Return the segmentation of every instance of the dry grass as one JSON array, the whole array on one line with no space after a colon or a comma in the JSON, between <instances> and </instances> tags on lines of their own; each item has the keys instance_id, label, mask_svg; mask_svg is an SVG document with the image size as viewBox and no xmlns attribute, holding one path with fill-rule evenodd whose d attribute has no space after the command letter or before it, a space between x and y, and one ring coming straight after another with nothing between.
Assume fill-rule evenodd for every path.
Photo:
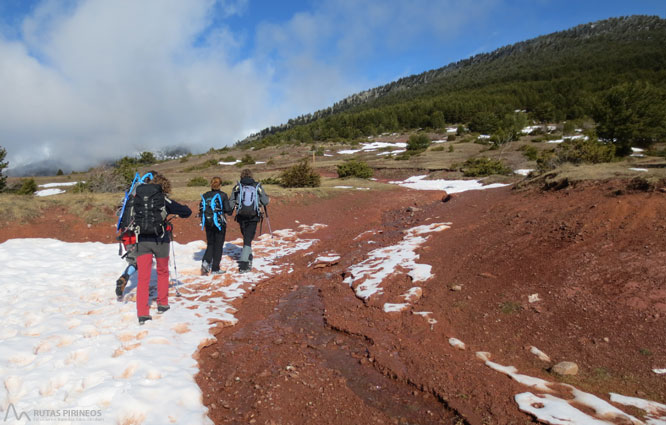
<instances>
[{"instance_id":1,"label":"dry grass","mask_svg":"<svg viewBox=\"0 0 666 425\"><path fill-rule=\"evenodd\" d=\"M88 223L93 224L99 221L104 221L115 215L115 211L122 200L122 194L80 194L66 193L55 196L41 197L26 195L0 194L0 209L3 213L3 218L8 221L13 221L21 223L26 223L39 217L48 210L56 208L62 209L68 213L81 217Z\"/></svg>"}]
</instances>

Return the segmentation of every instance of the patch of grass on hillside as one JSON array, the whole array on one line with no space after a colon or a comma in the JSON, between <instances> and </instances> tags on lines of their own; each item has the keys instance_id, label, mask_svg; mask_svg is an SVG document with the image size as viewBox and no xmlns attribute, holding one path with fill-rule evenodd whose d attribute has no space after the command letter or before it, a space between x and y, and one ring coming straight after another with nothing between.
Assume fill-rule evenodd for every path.
<instances>
[{"instance_id":1,"label":"patch of grass on hillside","mask_svg":"<svg viewBox=\"0 0 666 425\"><path fill-rule=\"evenodd\" d=\"M203 177L199 176L191 179L187 184L187 186L193 187L194 186L207 186L208 184L208 180Z\"/></svg>"},{"instance_id":2,"label":"patch of grass on hillside","mask_svg":"<svg viewBox=\"0 0 666 425\"><path fill-rule=\"evenodd\" d=\"M185 172L190 172L203 170L218 165L218 161L217 159L211 158L200 164L195 165L188 167L183 170Z\"/></svg>"}]
</instances>

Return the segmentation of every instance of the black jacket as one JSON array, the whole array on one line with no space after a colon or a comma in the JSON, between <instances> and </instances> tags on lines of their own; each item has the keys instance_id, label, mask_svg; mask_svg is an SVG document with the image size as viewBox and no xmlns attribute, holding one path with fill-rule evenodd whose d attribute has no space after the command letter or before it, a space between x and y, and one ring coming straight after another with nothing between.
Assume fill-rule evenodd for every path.
<instances>
[{"instance_id":1,"label":"black jacket","mask_svg":"<svg viewBox=\"0 0 666 425\"><path fill-rule=\"evenodd\" d=\"M206 199L211 198L219 193L222 200L222 208L223 208L222 212L226 215L232 215L234 208L232 204L231 204L227 195L225 192L218 190L210 190L201 196ZM202 204L203 200L199 204L199 217L201 217L203 212Z\"/></svg>"}]
</instances>

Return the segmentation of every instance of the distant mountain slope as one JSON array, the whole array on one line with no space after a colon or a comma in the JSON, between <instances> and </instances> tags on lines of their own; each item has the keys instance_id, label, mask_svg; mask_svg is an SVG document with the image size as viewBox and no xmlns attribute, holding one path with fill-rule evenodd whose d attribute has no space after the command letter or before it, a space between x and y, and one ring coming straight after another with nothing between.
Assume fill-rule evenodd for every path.
<instances>
[{"instance_id":1,"label":"distant mountain slope","mask_svg":"<svg viewBox=\"0 0 666 425\"><path fill-rule=\"evenodd\" d=\"M364 136L383 131L422 127L437 127L446 122L468 122L481 112L491 113L498 118L515 109L526 109L533 118L540 120L558 120L579 118L589 114L596 94L618 84L641 79L659 87L666 86L666 20L653 16L630 16L590 23L500 48L490 53L480 54L438 69L403 78L394 82L349 96L329 108L296 118L281 126L268 128L246 139L238 144L269 145L292 141L305 142Z\"/></svg>"}]
</instances>

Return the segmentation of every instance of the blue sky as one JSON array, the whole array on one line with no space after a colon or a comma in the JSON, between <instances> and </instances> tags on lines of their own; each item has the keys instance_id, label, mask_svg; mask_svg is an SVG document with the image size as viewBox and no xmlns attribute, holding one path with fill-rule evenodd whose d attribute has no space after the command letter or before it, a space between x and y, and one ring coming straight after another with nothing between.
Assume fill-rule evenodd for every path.
<instances>
[{"instance_id":1,"label":"blue sky","mask_svg":"<svg viewBox=\"0 0 666 425\"><path fill-rule=\"evenodd\" d=\"M10 167L46 158L65 158L76 167L85 167L94 161L182 144L197 152L234 143L251 132L327 106L350 94L523 40L604 18L637 14L666 16L666 0L603 1L509 0L321 0L317 1L193 0L0 0L0 131L0 146L7 148Z\"/></svg>"}]
</instances>

